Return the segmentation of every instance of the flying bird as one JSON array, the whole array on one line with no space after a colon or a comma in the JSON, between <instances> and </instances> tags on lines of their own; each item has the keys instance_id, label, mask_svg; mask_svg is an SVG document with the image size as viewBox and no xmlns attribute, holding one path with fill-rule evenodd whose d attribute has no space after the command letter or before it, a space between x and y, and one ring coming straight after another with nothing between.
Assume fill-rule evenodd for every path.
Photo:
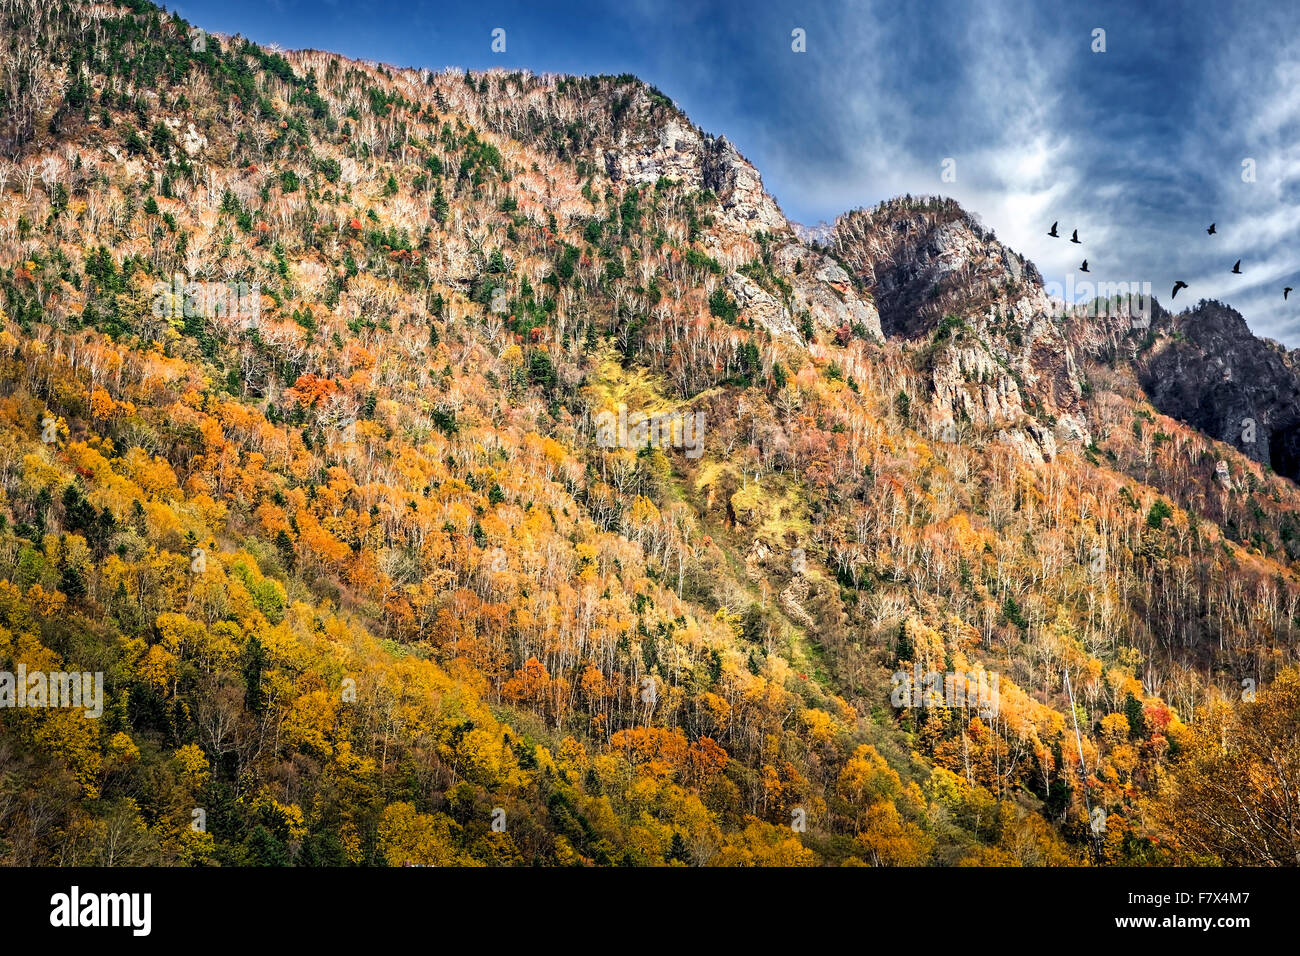
<instances>
[{"instance_id":1,"label":"flying bird","mask_svg":"<svg viewBox=\"0 0 1300 956\"><path fill-rule=\"evenodd\" d=\"M1059 234L1057 230L1059 221L1055 221L1052 225L1048 235L1052 237L1059 237Z\"/></svg>"},{"instance_id":2,"label":"flying bird","mask_svg":"<svg viewBox=\"0 0 1300 956\"><path fill-rule=\"evenodd\" d=\"M1080 267L1080 271L1086 273L1090 271L1088 268L1088 263L1086 259L1085 259Z\"/></svg>"},{"instance_id":3,"label":"flying bird","mask_svg":"<svg viewBox=\"0 0 1300 956\"><path fill-rule=\"evenodd\" d=\"M1180 280L1175 283L1172 291L1171 300L1176 297L1179 291L1188 287L1187 283Z\"/></svg>"},{"instance_id":4,"label":"flying bird","mask_svg":"<svg viewBox=\"0 0 1300 956\"><path fill-rule=\"evenodd\" d=\"M1081 240L1078 238L1078 234L1077 229L1073 231L1072 237L1070 241L1077 244L1081 244Z\"/></svg>"},{"instance_id":5,"label":"flying bird","mask_svg":"<svg viewBox=\"0 0 1300 956\"><path fill-rule=\"evenodd\" d=\"M1216 235L1216 223L1212 223L1206 230L1209 235Z\"/></svg>"},{"instance_id":6,"label":"flying bird","mask_svg":"<svg viewBox=\"0 0 1300 956\"><path fill-rule=\"evenodd\" d=\"M1294 290L1292 287L1284 287L1284 301L1288 300L1289 292Z\"/></svg>"},{"instance_id":7,"label":"flying bird","mask_svg":"<svg viewBox=\"0 0 1300 956\"><path fill-rule=\"evenodd\" d=\"M1231 271L1235 274L1242 274L1240 269L1241 261L1239 258Z\"/></svg>"}]
</instances>

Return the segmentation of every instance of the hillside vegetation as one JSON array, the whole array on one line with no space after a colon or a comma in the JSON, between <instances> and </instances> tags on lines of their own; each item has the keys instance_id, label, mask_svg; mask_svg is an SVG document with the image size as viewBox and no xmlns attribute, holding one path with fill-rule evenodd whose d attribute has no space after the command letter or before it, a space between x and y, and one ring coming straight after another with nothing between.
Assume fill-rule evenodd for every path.
<instances>
[{"instance_id":1,"label":"hillside vegetation","mask_svg":"<svg viewBox=\"0 0 1300 956\"><path fill-rule=\"evenodd\" d=\"M13 865L1049 865L1297 862L1294 795L1300 785L1300 490L1259 458L1159 412L1143 389L1137 362L1151 343L1125 319L1052 318L1036 271L948 200L907 198L841 218L825 247L804 244L731 144L698 131L664 94L633 78L413 71L203 34L148 3L0 0L0 669L103 672L104 715L36 707L0 709L0 861ZM631 413L702 415L704 449L601 447L595 417L622 405ZM894 674L960 674L972 692L957 706L896 706ZM995 677L998 706L981 709L973 688Z\"/></svg>"}]
</instances>

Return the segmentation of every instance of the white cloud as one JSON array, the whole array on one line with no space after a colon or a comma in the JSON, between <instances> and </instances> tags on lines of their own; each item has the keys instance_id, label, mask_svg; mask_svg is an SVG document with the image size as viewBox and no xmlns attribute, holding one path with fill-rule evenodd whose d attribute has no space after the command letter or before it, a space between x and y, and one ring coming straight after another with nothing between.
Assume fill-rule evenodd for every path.
<instances>
[{"instance_id":1,"label":"white cloud","mask_svg":"<svg viewBox=\"0 0 1300 956\"><path fill-rule=\"evenodd\" d=\"M1280 40L1288 31L1280 15L1238 17L1230 29L1211 31L1209 17L1166 23L1159 11L1111 29L1109 54L1090 54L1091 24L1068 16L1048 20L1012 2L948 6L926 16L891 3L866 1L850 5L837 20L812 24L809 61L818 71L809 88L823 125L818 144L782 144L780 128L761 140L755 159L788 211L814 210L817 219L904 193L951 195L1052 280L1077 269L1085 256L1097 280L1150 282L1164 301L1176 278L1190 282L1189 298L1218 297L1239 309L1257 332L1300 346L1300 301L1282 303L1281 288L1288 275L1300 279L1300 97L1300 43ZM1242 183L1240 160L1249 155L1259 163L1257 183ZM1045 235L1052 220L1059 220L1064 238L1078 227L1083 246ZM942 183L940 162L947 156L957 160L957 182ZM1239 256L1249 276L1243 280L1227 272ZM1147 57L1142 65L1126 60L1136 49ZM1217 237L1203 231L1213 219L1219 222ZM1178 43L1194 57L1169 52Z\"/></svg>"}]
</instances>

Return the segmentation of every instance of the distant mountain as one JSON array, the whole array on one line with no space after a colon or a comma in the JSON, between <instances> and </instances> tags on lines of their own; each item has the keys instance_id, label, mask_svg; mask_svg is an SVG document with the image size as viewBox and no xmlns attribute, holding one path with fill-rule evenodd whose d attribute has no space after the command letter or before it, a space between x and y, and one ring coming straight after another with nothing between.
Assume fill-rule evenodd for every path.
<instances>
[{"instance_id":1,"label":"distant mountain","mask_svg":"<svg viewBox=\"0 0 1300 956\"><path fill-rule=\"evenodd\" d=\"M799 239L808 245L824 245L829 243L833 233L833 225L822 221L810 226L792 222L791 225Z\"/></svg>"},{"instance_id":2,"label":"distant mountain","mask_svg":"<svg viewBox=\"0 0 1300 956\"><path fill-rule=\"evenodd\" d=\"M1287 350L1275 342L1254 337L1240 314L1222 303L1204 301L1191 309L1174 315L1159 308L1153 322L1154 341L1140 353L1137 366L1140 382L1159 409L1230 445L1294 481L1300 481L1300 352Z\"/></svg>"}]
</instances>

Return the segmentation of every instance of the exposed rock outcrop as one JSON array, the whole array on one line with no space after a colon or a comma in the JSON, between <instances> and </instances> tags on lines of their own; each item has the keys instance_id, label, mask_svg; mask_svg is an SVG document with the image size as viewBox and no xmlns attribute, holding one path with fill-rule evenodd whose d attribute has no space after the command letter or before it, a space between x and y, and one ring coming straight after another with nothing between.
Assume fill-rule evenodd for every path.
<instances>
[{"instance_id":1,"label":"exposed rock outcrop","mask_svg":"<svg viewBox=\"0 0 1300 956\"><path fill-rule=\"evenodd\" d=\"M758 171L724 136L716 137L703 133L678 114L661 120L653 94L644 88L635 92L621 116L641 116L642 122L621 122L618 135L603 147L604 168L613 182L652 186L663 177L698 191L708 190L716 197L721 214L714 228L721 234L767 234L776 245L771 250L770 269L790 290L768 287L737 271L725 277L725 285L745 314L777 337L802 342L802 317L805 313L814 327L826 330L850 329L883 339L880 317L870 298L861 294L852 276L832 258L807 246L764 188Z\"/></svg>"},{"instance_id":2,"label":"exposed rock outcrop","mask_svg":"<svg viewBox=\"0 0 1300 956\"><path fill-rule=\"evenodd\" d=\"M950 200L907 198L839 217L832 232L831 247L855 272L874 299L885 335L921 342L929 340L922 353L932 386L931 411L941 421L970 421L978 433L1008 442L1030 460L1050 460L1063 445L1083 446L1091 442L1083 407L1081 375L1056 306L1047 295L1034 265L1004 246Z\"/></svg>"},{"instance_id":3,"label":"exposed rock outcrop","mask_svg":"<svg viewBox=\"0 0 1300 956\"><path fill-rule=\"evenodd\" d=\"M1138 353L1134 364L1141 384L1157 409L1235 447L1248 456L1295 480L1300 480L1300 353L1253 335L1240 313L1217 301L1203 301L1190 310L1175 314L1156 308L1152 324L1152 342Z\"/></svg>"},{"instance_id":4,"label":"exposed rock outcrop","mask_svg":"<svg viewBox=\"0 0 1300 956\"><path fill-rule=\"evenodd\" d=\"M710 190L716 195L722 208L725 226L741 232L761 231L793 235L793 230L773 198L764 191L760 174L724 136L716 137L701 132L683 118L671 118L660 127L625 125L617 139L606 146L603 153L606 172L612 181L652 185L662 177L698 190ZM631 108L650 114L648 95L643 90L636 95Z\"/></svg>"}]
</instances>

